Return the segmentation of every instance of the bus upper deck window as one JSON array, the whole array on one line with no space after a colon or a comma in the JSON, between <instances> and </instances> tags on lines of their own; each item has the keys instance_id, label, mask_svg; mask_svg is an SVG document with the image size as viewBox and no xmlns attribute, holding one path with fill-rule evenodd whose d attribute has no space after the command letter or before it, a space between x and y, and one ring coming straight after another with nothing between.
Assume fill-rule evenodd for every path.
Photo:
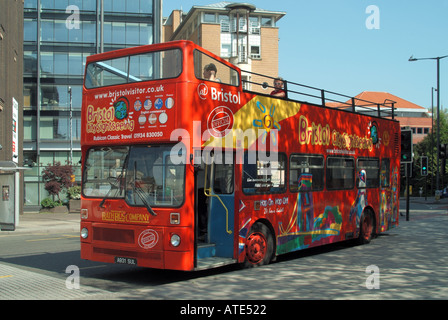
<instances>
[{"instance_id":1,"label":"bus upper deck window","mask_svg":"<svg viewBox=\"0 0 448 320\"><path fill-rule=\"evenodd\" d=\"M239 86L239 74L236 70L221 62L195 49L194 54L194 65L195 75L197 79L218 82L223 84L235 86ZM213 72L213 77L210 79L209 72Z\"/></svg>"},{"instance_id":2,"label":"bus upper deck window","mask_svg":"<svg viewBox=\"0 0 448 320\"><path fill-rule=\"evenodd\" d=\"M151 52L136 55L132 55L106 60L94 62L90 63L87 67L85 79L85 85L87 89L115 85L137 82L176 78L182 73L182 51L179 49L172 49L163 51Z\"/></svg>"}]
</instances>

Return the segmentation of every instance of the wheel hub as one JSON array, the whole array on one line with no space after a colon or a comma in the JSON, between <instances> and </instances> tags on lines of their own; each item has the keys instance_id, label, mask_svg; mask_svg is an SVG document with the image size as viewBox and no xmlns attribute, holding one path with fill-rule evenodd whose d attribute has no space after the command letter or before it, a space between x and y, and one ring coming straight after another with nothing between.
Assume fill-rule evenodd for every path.
<instances>
[{"instance_id":1,"label":"wheel hub","mask_svg":"<svg viewBox=\"0 0 448 320\"><path fill-rule=\"evenodd\" d=\"M257 264L263 260L266 254L267 250L267 241L264 235L260 233L252 233L247 240L246 244L247 256L248 260L253 264Z\"/></svg>"}]
</instances>

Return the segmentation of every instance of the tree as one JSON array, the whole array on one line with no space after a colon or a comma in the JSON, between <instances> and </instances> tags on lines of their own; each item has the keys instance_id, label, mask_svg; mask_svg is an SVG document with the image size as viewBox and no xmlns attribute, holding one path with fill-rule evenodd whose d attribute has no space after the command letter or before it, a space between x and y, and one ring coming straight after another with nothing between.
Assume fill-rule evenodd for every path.
<instances>
[{"instance_id":1,"label":"tree","mask_svg":"<svg viewBox=\"0 0 448 320\"><path fill-rule=\"evenodd\" d=\"M42 172L42 178L45 183L45 188L51 196L56 196L59 202L61 201L59 194L64 190L66 190L72 186L73 186L72 177L74 171L72 165L63 165L59 162L57 162L52 165L48 164Z\"/></svg>"},{"instance_id":2,"label":"tree","mask_svg":"<svg viewBox=\"0 0 448 320\"><path fill-rule=\"evenodd\" d=\"M421 161L420 160L421 156L428 156L429 170L428 169L429 174L428 181L433 177L435 182L435 180L437 169L437 120L434 118L434 128L421 142L414 146L414 164L416 177L413 177L413 182L414 188L418 186L423 186L424 184L420 172L421 170L420 165ZM440 144L448 144L448 114L443 110L440 111ZM447 171L447 166L444 171L442 166L446 163L441 157L440 159L440 183L439 187L443 189L447 182L447 177L442 173ZM429 182L430 186L431 182Z\"/></svg>"}]
</instances>

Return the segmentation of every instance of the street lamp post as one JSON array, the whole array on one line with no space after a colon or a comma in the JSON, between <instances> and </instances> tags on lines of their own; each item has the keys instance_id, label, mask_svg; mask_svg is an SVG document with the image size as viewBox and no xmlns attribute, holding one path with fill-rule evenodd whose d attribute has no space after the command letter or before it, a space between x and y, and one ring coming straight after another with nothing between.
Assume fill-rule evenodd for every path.
<instances>
[{"instance_id":1,"label":"street lamp post","mask_svg":"<svg viewBox=\"0 0 448 320\"><path fill-rule=\"evenodd\" d=\"M431 127L431 168L433 168L434 164L433 154L434 144L434 91L437 91L437 89L433 87L431 87L431 112L432 116ZM431 177L431 190L434 190L434 173L432 170Z\"/></svg>"},{"instance_id":2,"label":"street lamp post","mask_svg":"<svg viewBox=\"0 0 448 320\"><path fill-rule=\"evenodd\" d=\"M72 127L72 89L69 85L68 89L69 99L69 130L70 148L70 165L73 165L73 146Z\"/></svg>"},{"instance_id":3,"label":"street lamp post","mask_svg":"<svg viewBox=\"0 0 448 320\"><path fill-rule=\"evenodd\" d=\"M445 56L429 58L414 58L412 55L409 59L410 62L412 62L420 60L436 60L437 62L437 134L436 132L437 138L437 159L436 182L436 190L439 190L440 166L440 60L444 58L448 57L448 55L445 55Z\"/></svg>"}]
</instances>

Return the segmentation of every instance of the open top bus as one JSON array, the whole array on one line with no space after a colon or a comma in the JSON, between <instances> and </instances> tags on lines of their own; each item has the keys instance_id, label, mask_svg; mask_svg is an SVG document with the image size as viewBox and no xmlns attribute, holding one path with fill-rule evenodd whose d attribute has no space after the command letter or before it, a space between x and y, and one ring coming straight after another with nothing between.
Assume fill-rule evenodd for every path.
<instances>
[{"instance_id":1,"label":"open top bus","mask_svg":"<svg viewBox=\"0 0 448 320\"><path fill-rule=\"evenodd\" d=\"M236 263L254 266L270 263L279 254L351 239L366 243L374 236L398 225L399 207L400 127L394 116L394 102L372 103L291 82L284 82L285 98L271 97L273 78L244 71L189 41L176 41L109 52L88 57L83 92L81 148L82 146L81 258L90 260L155 268L192 271ZM215 80L206 79L204 68L213 64L217 71ZM338 109L327 105L339 100Z\"/></svg>"}]
</instances>

